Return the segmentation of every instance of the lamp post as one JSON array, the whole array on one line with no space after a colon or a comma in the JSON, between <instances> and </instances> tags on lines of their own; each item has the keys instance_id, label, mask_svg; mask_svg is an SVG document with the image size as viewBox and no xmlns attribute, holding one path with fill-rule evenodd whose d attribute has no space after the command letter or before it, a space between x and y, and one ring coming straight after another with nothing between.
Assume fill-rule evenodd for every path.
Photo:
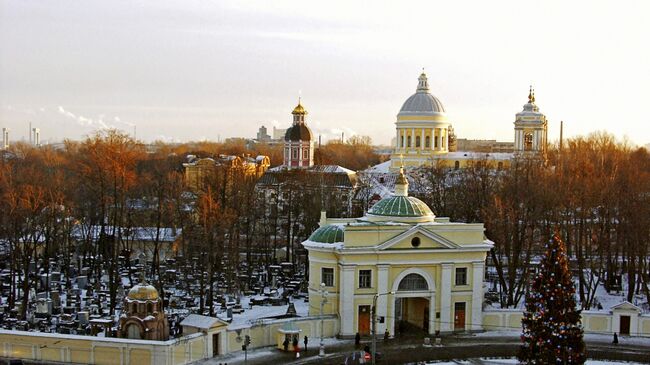
<instances>
[{"instance_id":1,"label":"lamp post","mask_svg":"<svg viewBox=\"0 0 650 365\"><path fill-rule=\"evenodd\" d=\"M371 357L372 365L376 364L375 356L376 354L376 306L377 300L379 296L395 294L394 292L388 292L386 293L378 293L373 296L373 303L371 308L372 326L371 330L372 334L372 338Z\"/></svg>"},{"instance_id":2,"label":"lamp post","mask_svg":"<svg viewBox=\"0 0 650 365\"><path fill-rule=\"evenodd\" d=\"M327 302L328 291L324 288L326 287L325 283L321 283L320 286L319 292L321 296L320 307L320 314L321 318L320 325L320 339L319 356L324 358L325 354L325 349L323 337L324 337L323 332L324 332L323 327L324 322L323 317L324 306Z\"/></svg>"}]
</instances>

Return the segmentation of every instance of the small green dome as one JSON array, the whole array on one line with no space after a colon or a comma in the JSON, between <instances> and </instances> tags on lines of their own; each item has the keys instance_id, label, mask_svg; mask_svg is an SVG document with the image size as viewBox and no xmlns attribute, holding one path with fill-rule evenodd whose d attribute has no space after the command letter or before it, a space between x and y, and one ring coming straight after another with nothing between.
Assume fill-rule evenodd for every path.
<instances>
[{"instance_id":1,"label":"small green dome","mask_svg":"<svg viewBox=\"0 0 650 365\"><path fill-rule=\"evenodd\" d=\"M385 198L375 204L368 212L368 214L379 216L404 217L418 217L433 216L433 213L429 207L423 202L415 197L405 196L395 196L391 197Z\"/></svg>"},{"instance_id":2,"label":"small green dome","mask_svg":"<svg viewBox=\"0 0 650 365\"><path fill-rule=\"evenodd\" d=\"M309 238L309 241L323 243L336 243L344 241L344 227L337 225L325 225L315 230Z\"/></svg>"}]
</instances>

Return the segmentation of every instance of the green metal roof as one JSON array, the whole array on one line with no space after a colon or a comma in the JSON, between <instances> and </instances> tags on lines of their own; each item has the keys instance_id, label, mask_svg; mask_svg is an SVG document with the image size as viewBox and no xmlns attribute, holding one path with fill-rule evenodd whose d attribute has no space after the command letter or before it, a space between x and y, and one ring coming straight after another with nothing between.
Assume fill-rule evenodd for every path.
<instances>
[{"instance_id":1,"label":"green metal roof","mask_svg":"<svg viewBox=\"0 0 650 365\"><path fill-rule=\"evenodd\" d=\"M429 207L423 202L415 197L403 196L392 196L394 197L385 198L376 203L368 212L369 214L381 216L406 217L413 217L432 216L433 213Z\"/></svg>"},{"instance_id":2,"label":"green metal roof","mask_svg":"<svg viewBox=\"0 0 650 365\"><path fill-rule=\"evenodd\" d=\"M315 230L309 238L310 241L324 243L335 243L344 241L344 227L337 225L325 225Z\"/></svg>"}]
</instances>

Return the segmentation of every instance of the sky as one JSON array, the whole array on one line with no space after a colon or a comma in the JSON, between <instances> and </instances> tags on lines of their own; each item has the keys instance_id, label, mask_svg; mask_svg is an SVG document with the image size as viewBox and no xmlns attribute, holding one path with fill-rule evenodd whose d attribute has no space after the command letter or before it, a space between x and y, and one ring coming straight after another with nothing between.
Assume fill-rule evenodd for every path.
<instances>
[{"instance_id":1,"label":"sky","mask_svg":"<svg viewBox=\"0 0 650 365\"><path fill-rule=\"evenodd\" d=\"M388 144L394 135L396 115L404 101L414 92L422 68L427 73L432 94L442 101L458 138L512 140L515 115L527 100L529 84L535 88L537 104L549 120L549 140L559 139L559 121L564 120L564 135L569 137L604 130L638 145L650 143L650 118L647 108L650 98L650 50L648 46L650 2L642 1L204 1L0 0L0 127L9 127L11 140L26 139L29 123L41 130L41 140L79 139L103 128L119 128L146 141L222 140L231 137L254 137L260 126L287 128L299 96L309 113L307 122L314 132L326 139L357 134L370 136L375 144Z\"/></svg>"}]
</instances>

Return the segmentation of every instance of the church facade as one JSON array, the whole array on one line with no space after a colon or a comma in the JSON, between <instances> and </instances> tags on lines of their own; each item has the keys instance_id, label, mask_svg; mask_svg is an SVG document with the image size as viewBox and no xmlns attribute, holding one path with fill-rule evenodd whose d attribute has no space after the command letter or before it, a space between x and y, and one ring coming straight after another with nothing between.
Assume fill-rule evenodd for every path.
<instances>
[{"instance_id":1,"label":"church facade","mask_svg":"<svg viewBox=\"0 0 650 365\"><path fill-rule=\"evenodd\" d=\"M447 218L436 217L427 205L418 199L408 196L408 182L401 168L393 196L380 200L363 217L350 219L321 217L320 227L303 244L309 255L309 288L310 314L318 315L322 301L324 314L337 314L340 322L340 336L369 335L372 327L372 308L376 308L377 334L386 331L392 336L399 330L418 328L426 333L482 330L482 314L484 266L487 253L494 245L485 237L483 224L453 223Z\"/></svg>"},{"instance_id":2,"label":"church facade","mask_svg":"<svg viewBox=\"0 0 650 365\"><path fill-rule=\"evenodd\" d=\"M546 152L548 140L548 123L546 117L535 103L534 90L530 90L528 100L522 111L516 114L514 125L514 152L495 152L485 153L465 151L449 151L452 141L453 130L445 108L440 100L430 93L427 75L423 72L419 76L415 94L411 95L403 104L397 116L395 141L390 159L389 171L396 172L401 166L410 167L418 167L435 163L451 168L464 168L475 162L488 163L496 168L507 168L510 164L511 160L517 157L544 157Z\"/></svg>"}]
</instances>

